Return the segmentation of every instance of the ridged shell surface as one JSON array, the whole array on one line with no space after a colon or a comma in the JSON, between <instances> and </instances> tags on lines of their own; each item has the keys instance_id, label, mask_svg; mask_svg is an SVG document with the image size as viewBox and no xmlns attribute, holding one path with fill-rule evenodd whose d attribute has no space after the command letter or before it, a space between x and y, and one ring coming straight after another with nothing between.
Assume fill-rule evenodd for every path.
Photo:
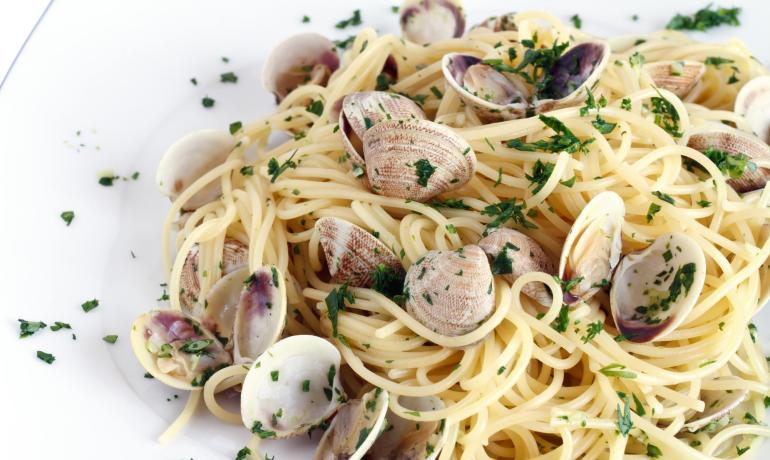
<instances>
[{"instance_id":1,"label":"ridged shell surface","mask_svg":"<svg viewBox=\"0 0 770 460\"><path fill-rule=\"evenodd\" d=\"M678 98L684 98L698 83L705 72L706 68L705 64L695 61L659 61L653 63L645 64L643 68L649 75L653 81L656 87L668 90L675 94Z\"/></svg>"},{"instance_id":2,"label":"ridged shell surface","mask_svg":"<svg viewBox=\"0 0 770 460\"><path fill-rule=\"evenodd\" d=\"M200 292L200 288L198 268L199 247L196 243L193 247L185 260L180 276L180 302L184 310L196 318L201 318L205 311L202 299L199 303L198 297ZM244 244L237 240L232 238L225 238L221 263L221 271L223 276L228 274L248 264L248 247Z\"/></svg>"}]
</instances>

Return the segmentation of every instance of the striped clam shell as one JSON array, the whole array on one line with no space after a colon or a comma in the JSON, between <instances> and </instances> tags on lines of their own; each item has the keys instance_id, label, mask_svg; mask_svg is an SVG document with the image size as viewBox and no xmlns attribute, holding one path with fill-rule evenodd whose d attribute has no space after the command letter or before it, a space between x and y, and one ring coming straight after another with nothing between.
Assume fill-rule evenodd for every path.
<instances>
[{"instance_id":1,"label":"striped clam shell","mask_svg":"<svg viewBox=\"0 0 770 460\"><path fill-rule=\"evenodd\" d=\"M367 160L366 166L371 190L381 195L424 202L442 193L458 189L470 180L476 170L476 156L469 144L449 127L425 120L412 119L410 120L391 120L382 122L369 129L364 136L364 148Z\"/></svg>"},{"instance_id":2,"label":"striped clam shell","mask_svg":"<svg viewBox=\"0 0 770 460\"><path fill-rule=\"evenodd\" d=\"M490 259L493 273L502 275L509 283L513 283L517 278L531 272L542 272L552 275L556 274L556 269L552 260L535 240L524 234L515 230L507 228L499 228L489 234L478 242L478 246L482 248ZM541 282L530 282L522 287L522 292L544 306L551 306L553 298L549 289ZM510 261L510 272L508 268L507 261Z\"/></svg>"},{"instance_id":3,"label":"striped clam shell","mask_svg":"<svg viewBox=\"0 0 770 460\"><path fill-rule=\"evenodd\" d=\"M402 264L398 258L388 246L368 231L344 219L333 217L322 217L316 221L315 226L327 262L327 266L333 282L340 283L346 282L350 285L356 287L371 287L374 282L373 273L380 264L397 271L403 272Z\"/></svg>"},{"instance_id":4,"label":"striped clam shell","mask_svg":"<svg viewBox=\"0 0 770 460\"><path fill-rule=\"evenodd\" d=\"M204 313L204 308L202 299L198 299L200 292L200 286L198 268L199 245L195 244L192 248L187 257L181 271L180 280L180 302L184 311L196 318L201 318ZM244 244L237 240L232 238L225 238L223 248L221 263L221 269L222 277L248 264L248 247Z\"/></svg>"},{"instance_id":5,"label":"striped clam shell","mask_svg":"<svg viewBox=\"0 0 770 460\"><path fill-rule=\"evenodd\" d=\"M706 69L705 63L694 61L659 61L643 65L643 69L652 79L656 87L668 90L680 98L687 96L700 81Z\"/></svg>"},{"instance_id":6,"label":"striped clam shell","mask_svg":"<svg viewBox=\"0 0 770 460\"><path fill-rule=\"evenodd\" d=\"M426 327L435 332L447 336L458 336L472 332L492 314L495 304L495 297L493 277L486 255L478 245L469 245L455 251L430 251L414 263L407 272L404 291L409 293L406 303L407 312Z\"/></svg>"}]
</instances>

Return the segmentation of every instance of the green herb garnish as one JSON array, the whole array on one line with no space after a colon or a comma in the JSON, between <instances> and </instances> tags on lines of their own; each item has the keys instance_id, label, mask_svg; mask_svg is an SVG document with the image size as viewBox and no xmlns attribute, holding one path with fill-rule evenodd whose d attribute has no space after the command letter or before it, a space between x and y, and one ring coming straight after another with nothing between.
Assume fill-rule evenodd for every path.
<instances>
[{"instance_id":1,"label":"green herb garnish","mask_svg":"<svg viewBox=\"0 0 770 460\"><path fill-rule=\"evenodd\" d=\"M66 226L70 226L75 216L74 211L65 211L60 214L61 219L66 223Z\"/></svg>"},{"instance_id":2,"label":"green herb garnish","mask_svg":"<svg viewBox=\"0 0 770 460\"><path fill-rule=\"evenodd\" d=\"M741 25L738 16L741 12L741 8L725 8L719 7L713 10L711 3L709 5L690 16L678 14L671 19L665 28L673 30L693 30L704 31L724 24L735 26Z\"/></svg>"},{"instance_id":3,"label":"green herb garnish","mask_svg":"<svg viewBox=\"0 0 770 460\"><path fill-rule=\"evenodd\" d=\"M268 173L271 177L271 183L274 183L276 179L288 169L297 169L297 164L292 160L297 151L295 150L288 159L279 165L278 161L274 158L271 158L268 163Z\"/></svg>"},{"instance_id":4,"label":"green herb garnish","mask_svg":"<svg viewBox=\"0 0 770 460\"><path fill-rule=\"evenodd\" d=\"M41 360L47 363L48 364L52 364L55 360L56 359L54 355L41 351L38 350L35 355Z\"/></svg>"}]
</instances>

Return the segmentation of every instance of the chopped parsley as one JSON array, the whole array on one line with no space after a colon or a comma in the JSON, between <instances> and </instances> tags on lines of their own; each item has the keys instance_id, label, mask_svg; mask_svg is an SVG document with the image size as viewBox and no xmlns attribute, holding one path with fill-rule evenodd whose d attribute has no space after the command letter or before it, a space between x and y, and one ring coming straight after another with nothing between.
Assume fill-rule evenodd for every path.
<instances>
[{"instance_id":1,"label":"chopped parsley","mask_svg":"<svg viewBox=\"0 0 770 460\"><path fill-rule=\"evenodd\" d=\"M99 184L103 186L113 186L116 179L119 179L119 176L101 176L98 181Z\"/></svg>"},{"instance_id":2,"label":"chopped parsley","mask_svg":"<svg viewBox=\"0 0 770 460\"><path fill-rule=\"evenodd\" d=\"M443 93L435 86L431 86L430 90L437 99L441 99L443 97Z\"/></svg>"},{"instance_id":3,"label":"chopped parsley","mask_svg":"<svg viewBox=\"0 0 770 460\"><path fill-rule=\"evenodd\" d=\"M726 59L728 58L710 56L704 60L704 64L713 66L718 69L724 64L733 64L735 61L731 59Z\"/></svg>"},{"instance_id":4,"label":"chopped parsley","mask_svg":"<svg viewBox=\"0 0 770 460\"><path fill-rule=\"evenodd\" d=\"M238 451L236 455L235 460L247 460L251 454L252 452L249 447L244 447Z\"/></svg>"},{"instance_id":5,"label":"chopped parsley","mask_svg":"<svg viewBox=\"0 0 770 460\"><path fill-rule=\"evenodd\" d=\"M558 152L565 151L569 153L581 152L588 153L588 145L595 140L592 138L582 141L578 138L572 132L563 122L556 118L541 114L538 118L542 123L557 133L547 140L543 139L532 143L526 143L516 139L512 139L504 141L507 147L523 151L539 151Z\"/></svg>"},{"instance_id":6,"label":"chopped parsley","mask_svg":"<svg viewBox=\"0 0 770 460\"><path fill-rule=\"evenodd\" d=\"M214 106L215 105L215 101L214 99L209 97L210 96L205 96L201 101L203 107L206 108L210 108Z\"/></svg>"},{"instance_id":7,"label":"chopped parsley","mask_svg":"<svg viewBox=\"0 0 770 460\"><path fill-rule=\"evenodd\" d=\"M576 14L572 16L571 15L570 20L576 29L581 29L582 27L582 21L579 15Z\"/></svg>"},{"instance_id":8,"label":"chopped parsley","mask_svg":"<svg viewBox=\"0 0 770 460\"><path fill-rule=\"evenodd\" d=\"M595 119L591 122L594 128L598 130L602 134L608 134L612 132L615 128L617 124L615 123L610 123L604 120L601 116L597 114Z\"/></svg>"},{"instance_id":9,"label":"chopped parsley","mask_svg":"<svg viewBox=\"0 0 770 460\"><path fill-rule=\"evenodd\" d=\"M525 174L526 179L530 181L530 185L536 185L532 191L533 194L538 193L544 186L550 177L554 169L555 165L549 162L543 163L538 159L533 166L532 170L532 174Z\"/></svg>"},{"instance_id":10,"label":"chopped parsley","mask_svg":"<svg viewBox=\"0 0 770 460\"><path fill-rule=\"evenodd\" d=\"M569 325L569 307L567 304L563 304L561 307L558 315L551 325L555 330L562 333L566 331Z\"/></svg>"},{"instance_id":11,"label":"chopped parsley","mask_svg":"<svg viewBox=\"0 0 770 460\"><path fill-rule=\"evenodd\" d=\"M199 355L204 354L206 349L213 344L213 339L201 339L199 340L188 340L178 349L181 351L190 354L194 354Z\"/></svg>"},{"instance_id":12,"label":"chopped parsley","mask_svg":"<svg viewBox=\"0 0 770 460\"><path fill-rule=\"evenodd\" d=\"M414 165L418 179L417 178L417 183L423 187L427 187L429 178L433 175L437 168L430 163L428 159L418 159L414 164Z\"/></svg>"},{"instance_id":13,"label":"chopped parsley","mask_svg":"<svg viewBox=\"0 0 770 460\"><path fill-rule=\"evenodd\" d=\"M309 392L310 390L310 380L303 380L301 388L302 388L302 392Z\"/></svg>"},{"instance_id":14,"label":"chopped parsley","mask_svg":"<svg viewBox=\"0 0 770 460\"><path fill-rule=\"evenodd\" d=\"M72 329L71 325L70 324L58 321L54 321L56 322L54 324L50 326L51 331L57 331L61 329Z\"/></svg>"},{"instance_id":15,"label":"chopped parsley","mask_svg":"<svg viewBox=\"0 0 770 460\"><path fill-rule=\"evenodd\" d=\"M39 321L37 322L18 319L19 323L20 331L19 338L27 337L33 335L34 333L47 327L46 323Z\"/></svg>"},{"instance_id":16,"label":"chopped parsley","mask_svg":"<svg viewBox=\"0 0 770 460\"><path fill-rule=\"evenodd\" d=\"M485 237L491 229L500 227L510 220L522 227L530 229L534 229L538 226L527 219L522 211L527 205L522 201L521 205L516 203L516 197L511 199L486 206L480 214L495 217L487 226L483 234Z\"/></svg>"},{"instance_id":17,"label":"chopped parsley","mask_svg":"<svg viewBox=\"0 0 770 460\"><path fill-rule=\"evenodd\" d=\"M335 28L340 29L344 29L350 26L357 26L362 24L362 19L360 10L356 9L353 13L351 17L340 21L335 24Z\"/></svg>"},{"instance_id":18,"label":"chopped parsley","mask_svg":"<svg viewBox=\"0 0 770 460\"><path fill-rule=\"evenodd\" d=\"M534 85L536 92L536 96L540 99L557 97L556 91L553 87L553 78L550 71L569 45L568 40L562 43L554 42L551 48L546 48L534 49L535 43L533 40L522 40L522 44L528 48L517 67L512 70L530 84ZM524 68L531 66L529 73L525 72Z\"/></svg>"},{"instance_id":19,"label":"chopped parsley","mask_svg":"<svg viewBox=\"0 0 770 460\"><path fill-rule=\"evenodd\" d=\"M632 379L637 377L637 374L633 372L625 370L627 366L617 363L613 363L600 369L599 368L599 372L606 376L610 377L625 378Z\"/></svg>"},{"instance_id":20,"label":"chopped parsley","mask_svg":"<svg viewBox=\"0 0 770 460\"><path fill-rule=\"evenodd\" d=\"M576 181L576 175L573 175L571 178L563 181L560 181L560 185L561 184L569 188L573 187Z\"/></svg>"},{"instance_id":21,"label":"chopped parsley","mask_svg":"<svg viewBox=\"0 0 770 460\"><path fill-rule=\"evenodd\" d=\"M698 205L704 208L709 207L711 204L711 202L707 200L700 200L696 202Z\"/></svg>"},{"instance_id":22,"label":"chopped parsley","mask_svg":"<svg viewBox=\"0 0 770 460\"><path fill-rule=\"evenodd\" d=\"M306 107L306 111L314 114L318 116L321 116L324 110L324 105L323 101L319 99L320 100L314 100Z\"/></svg>"},{"instance_id":23,"label":"chopped parsley","mask_svg":"<svg viewBox=\"0 0 770 460\"><path fill-rule=\"evenodd\" d=\"M756 343L757 333L757 328L755 324L754 323L750 323L747 327L750 335L750 337L753 343Z\"/></svg>"},{"instance_id":24,"label":"chopped parsley","mask_svg":"<svg viewBox=\"0 0 770 460\"><path fill-rule=\"evenodd\" d=\"M254 172L253 166L249 165L250 166L245 166L241 168L240 169L240 173L244 176L253 176Z\"/></svg>"},{"instance_id":25,"label":"chopped parsley","mask_svg":"<svg viewBox=\"0 0 770 460\"><path fill-rule=\"evenodd\" d=\"M309 16L305 15L303 15L301 22L304 23L308 23L312 20L311 19Z\"/></svg>"},{"instance_id":26,"label":"chopped parsley","mask_svg":"<svg viewBox=\"0 0 770 460\"><path fill-rule=\"evenodd\" d=\"M687 295L694 281L694 277L696 269L695 263L690 262L683 265L678 268L668 289L668 296L664 297L653 295L650 296L648 305L638 306L634 310L635 312L631 319L637 321L642 321L646 324L658 324L662 320L657 316L661 312L668 311L672 303L676 301L683 292ZM668 278L671 274L671 270L664 270L656 275L657 281L661 281Z\"/></svg>"},{"instance_id":27,"label":"chopped parsley","mask_svg":"<svg viewBox=\"0 0 770 460\"><path fill-rule=\"evenodd\" d=\"M707 157L719 168L721 172L733 179L742 177L746 171L753 172L757 170L757 165L751 161L749 157L741 153L735 154L731 154L725 151L717 149L713 147L707 147L703 153Z\"/></svg>"},{"instance_id":28,"label":"chopped parsley","mask_svg":"<svg viewBox=\"0 0 770 460\"><path fill-rule=\"evenodd\" d=\"M372 289L390 298L397 296L403 292L404 276L403 271L396 268L390 267L383 264L378 264L372 274L374 281Z\"/></svg>"},{"instance_id":29,"label":"chopped parsley","mask_svg":"<svg viewBox=\"0 0 770 460\"><path fill-rule=\"evenodd\" d=\"M508 251L517 252L519 248L507 241L499 253L495 255L490 264L491 270L493 274L511 274L513 271L513 259L508 255Z\"/></svg>"},{"instance_id":30,"label":"chopped parsley","mask_svg":"<svg viewBox=\"0 0 770 460\"><path fill-rule=\"evenodd\" d=\"M637 51L632 55L629 58L629 63L631 67L640 67L644 64L646 60L644 56L645 55L643 55Z\"/></svg>"},{"instance_id":31,"label":"chopped parsley","mask_svg":"<svg viewBox=\"0 0 770 460\"><path fill-rule=\"evenodd\" d=\"M601 320L597 320L597 321L588 325L586 329L586 333L581 339L583 343L587 343L590 341L600 333L603 331L604 324Z\"/></svg>"},{"instance_id":32,"label":"chopped parsley","mask_svg":"<svg viewBox=\"0 0 770 460\"><path fill-rule=\"evenodd\" d=\"M359 433L358 439L356 443L355 449L358 449L364 442L367 438L371 430L371 428L362 428Z\"/></svg>"},{"instance_id":33,"label":"chopped parsley","mask_svg":"<svg viewBox=\"0 0 770 460\"><path fill-rule=\"evenodd\" d=\"M743 447L737 446L736 447L736 451L738 456L740 456L750 449L750 446Z\"/></svg>"},{"instance_id":34,"label":"chopped parsley","mask_svg":"<svg viewBox=\"0 0 770 460\"><path fill-rule=\"evenodd\" d=\"M278 161L274 158L271 158L268 163L268 173L271 177L271 183L274 183L276 179L288 169L297 169L297 164L292 160L297 151L295 150L288 159L279 165Z\"/></svg>"},{"instance_id":35,"label":"chopped parsley","mask_svg":"<svg viewBox=\"0 0 770 460\"><path fill-rule=\"evenodd\" d=\"M653 191L652 194L663 201L673 205L675 204L675 202L674 198L669 195L659 191Z\"/></svg>"},{"instance_id":36,"label":"chopped parsley","mask_svg":"<svg viewBox=\"0 0 770 460\"><path fill-rule=\"evenodd\" d=\"M337 48L342 49L346 49L352 44L356 37L353 34L345 39L341 40L334 40L333 43Z\"/></svg>"},{"instance_id":37,"label":"chopped parsley","mask_svg":"<svg viewBox=\"0 0 770 460\"><path fill-rule=\"evenodd\" d=\"M506 370L506 366L500 366L497 372L497 375L501 375Z\"/></svg>"},{"instance_id":38,"label":"chopped parsley","mask_svg":"<svg viewBox=\"0 0 770 460\"><path fill-rule=\"evenodd\" d=\"M66 226L70 226L70 225L75 217L75 215L74 211L65 211L60 214L61 219L66 223Z\"/></svg>"},{"instance_id":39,"label":"chopped parsley","mask_svg":"<svg viewBox=\"0 0 770 460\"><path fill-rule=\"evenodd\" d=\"M232 136L242 128L242 122L240 121L236 121L229 124L229 131Z\"/></svg>"},{"instance_id":40,"label":"chopped parsley","mask_svg":"<svg viewBox=\"0 0 770 460\"><path fill-rule=\"evenodd\" d=\"M662 451L656 446L652 444L647 444L646 451L647 456L651 458L658 458L662 456Z\"/></svg>"},{"instance_id":41,"label":"chopped parsley","mask_svg":"<svg viewBox=\"0 0 770 460\"><path fill-rule=\"evenodd\" d=\"M99 302L97 299L93 299L85 302L81 304L83 311L87 313L96 308L99 306Z\"/></svg>"},{"instance_id":42,"label":"chopped parsley","mask_svg":"<svg viewBox=\"0 0 770 460\"><path fill-rule=\"evenodd\" d=\"M435 199L428 203L427 204L432 207L437 208L445 208L466 210L470 210L472 208L465 204L462 199L448 198L442 201Z\"/></svg>"},{"instance_id":43,"label":"chopped parsley","mask_svg":"<svg viewBox=\"0 0 770 460\"><path fill-rule=\"evenodd\" d=\"M690 16L678 14L672 18L666 26L667 29L676 30L693 30L704 31L724 24L735 26L741 25L738 16L741 12L741 8L726 8L718 7L712 10L712 4L709 5Z\"/></svg>"},{"instance_id":44,"label":"chopped parsley","mask_svg":"<svg viewBox=\"0 0 770 460\"><path fill-rule=\"evenodd\" d=\"M110 344L115 344L118 339L118 335L107 335L102 338L103 340L104 341Z\"/></svg>"},{"instance_id":45,"label":"chopped parsley","mask_svg":"<svg viewBox=\"0 0 770 460\"><path fill-rule=\"evenodd\" d=\"M232 72L228 72L226 73L222 73L220 76L220 82L225 83L237 83L238 79L238 77Z\"/></svg>"},{"instance_id":46,"label":"chopped parsley","mask_svg":"<svg viewBox=\"0 0 770 460\"><path fill-rule=\"evenodd\" d=\"M679 138L683 135L679 130L679 123L680 117L673 104L661 95L660 97L651 97L652 107L652 113L655 114L655 123L675 138Z\"/></svg>"},{"instance_id":47,"label":"chopped parsley","mask_svg":"<svg viewBox=\"0 0 770 460\"><path fill-rule=\"evenodd\" d=\"M276 382L279 380L279 370L274 370L270 372L271 381Z\"/></svg>"},{"instance_id":48,"label":"chopped parsley","mask_svg":"<svg viewBox=\"0 0 770 460\"><path fill-rule=\"evenodd\" d=\"M55 360L56 359L54 355L53 355L39 350L36 352L36 356L41 360L47 363L48 364L52 364Z\"/></svg>"},{"instance_id":49,"label":"chopped parsley","mask_svg":"<svg viewBox=\"0 0 770 460\"><path fill-rule=\"evenodd\" d=\"M338 288L334 288L327 296L325 300L328 316L332 324L334 338L338 336L337 325L339 312L345 309L345 300L350 304L355 303L355 295L349 290L347 281Z\"/></svg>"},{"instance_id":50,"label":"chopped parsley","mask_svg":"<svg viewBox=\"0 0 770 460\"><path fill-rule=\"evenodd\" d=\"M633 423L631 419L630 412L630 408L628 399L626 397L623 408L622 410L620 404L618 404L617 409L617 419L616 424L619 432L626 438L633 427Z\"/></svg>"},{"instance_id":51,"label":"chopped parsley","mask_svg":"<svg viewBox=\"0 0 770 460\"><path fill-rule=\"evenodd\" d=\"M655 203L651 203L649 207L646 215L646 219L647 223L649 223L653 220L655 215L661 210L661 206Z\"/></svg>"},{"instance_id":52,"label":"chopped parsley","mask_svg":"<svg viewBox=\"0 0 770 460\"><path fill-rule=\"evenodd\" d=\"M629 98L623 98L620 105L621 109L628 111L631 111L632 107L631 99Z\"/></svg>"},{"instance_id":53,"label":"chopped parsley","mask_svg":"<svg viewBox=\"0 0 770 460\"><path fill-rule=\"evenodd\" d=\"M255 421L251 429L251 432L258 435L262 439L266 439L271 438L276 436L275 431L270 431L262 429L262 423L259 421Z\"/></svg>"}]
</instances>

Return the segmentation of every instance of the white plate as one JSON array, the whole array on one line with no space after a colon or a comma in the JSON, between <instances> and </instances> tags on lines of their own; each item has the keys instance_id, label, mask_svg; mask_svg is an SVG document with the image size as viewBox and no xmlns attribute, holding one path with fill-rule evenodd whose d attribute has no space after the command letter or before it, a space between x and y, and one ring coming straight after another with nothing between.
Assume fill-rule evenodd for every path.
<instances>
[{"instance_id":1,"label":"white plate","mask_svg":"<svg viewBox=\"0 0 770 460\"><path fill-rule=\"evenodd\" d=\"M3 331L0 346L9 352L0 381L4 428L0 428L3 458L232 459L250 435L244 428L224 426L202 412L173 444L161 448L153 441L183 406L183 397L144 377L128 346L128 327L133 316L156 305L164 279L160 256L160 225L169 204L153 187L154 168L164 147L182 134L201 127L225 127L234 120L250 120L273 110L273 100L259 85L259 69L269 49L282 38L299 31L318 31L340 39L353 32L333 30L333 23L350 15L354 1L284 1L276 12L272 2L184 0L109 2L83 1L54 3L0 90L0 171L2 235L0 239ZM701 0L676 2L649 1L641 3L593 1L580 8L573 2L517 1L515 9L545 8L565 20L579 12L585 31L605 35L651 31L664 25L675 12L692 12L705 5ZM722 28L698 38L717 41L736 36L748 43L761 61L770 62L770 43L766 38L768 3L731 1L744 7L741 28ZM392 2L369 2L361 7L365 24L384 32L397 30L397 16L389 11ZM78 339L73 341L68 331L40 333L20 341L16 319L71 322ZM305 439L264 445L264 451L278 459L307 458L312 447ZM139 170L140 178L105 188L96 181L104 168L125 176ZM467 6L470 24L501 11L491 1ZM83 313L79 304L90 298L100 298L102 304L89 314ZM35 350L51 351L58 359L50 366L35 358ZM234 71L240 79L236 85L219 84L219 73ZM58 214L72 208L77 214L71 227L65 227ZM766 312L757 321L763 341L770 321ZM214 109L205 110L199 102L205 94L217 99ZM101 341L101 337L112 332L121 336L113 347ZM299 22L305 13L313 19L309 25ZM198 87L188 80L197 77Z\"/></svg>"}]
</instances>

